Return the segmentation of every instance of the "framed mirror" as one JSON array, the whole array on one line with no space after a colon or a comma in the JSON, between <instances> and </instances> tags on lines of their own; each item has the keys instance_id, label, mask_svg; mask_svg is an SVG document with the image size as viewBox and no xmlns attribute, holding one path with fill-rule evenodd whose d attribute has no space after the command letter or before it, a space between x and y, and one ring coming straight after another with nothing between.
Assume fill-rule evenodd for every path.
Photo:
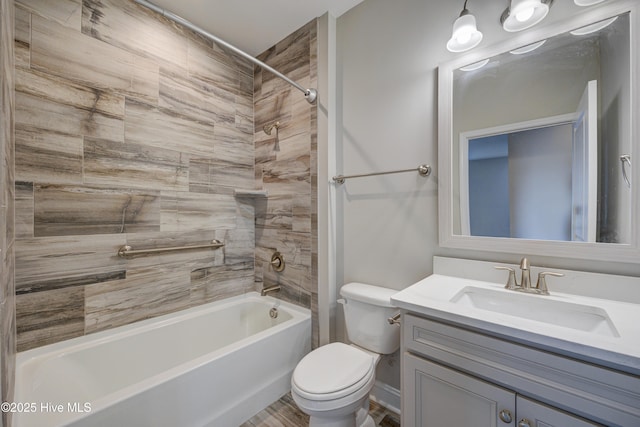
<instances>
[{"instance_id":1,"label":"framed mirror","mask_svg":"<svg viewBox=\"0 0 640 427\"><path fill-rule=\"evenodd\" d=\"M637 3L632 1L615 1L589 10L559 24L524 32L497 46L465 55L439 67L439 220L440 244L445 247L640 263L640 174L633 167L634 154L640 153L639 86Z\"/></svg>"}]
</instances>

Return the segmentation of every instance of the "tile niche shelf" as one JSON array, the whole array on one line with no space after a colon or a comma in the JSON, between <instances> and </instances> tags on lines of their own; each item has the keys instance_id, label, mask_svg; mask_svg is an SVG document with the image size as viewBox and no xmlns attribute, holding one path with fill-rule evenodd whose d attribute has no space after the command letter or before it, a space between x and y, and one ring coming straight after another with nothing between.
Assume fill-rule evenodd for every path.
<instances>
[{"instance_id":1,"label":"tile niche shelf","mask_svg":"<svg viewBox=\"0 0 640 427\"><path fill-rule=\"evenodd\" d=\"M268 191L266 190L255 190L239 189L235 189L234 192L234 196L236 197L251 198L267 198L268 196Z\"/></svg>"}]
</instances>

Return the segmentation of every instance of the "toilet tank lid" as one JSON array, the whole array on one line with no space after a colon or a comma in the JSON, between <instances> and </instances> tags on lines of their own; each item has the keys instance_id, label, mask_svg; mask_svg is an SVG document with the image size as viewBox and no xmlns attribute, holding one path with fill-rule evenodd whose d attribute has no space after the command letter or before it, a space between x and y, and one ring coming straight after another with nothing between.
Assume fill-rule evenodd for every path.
<instances>
[{"instance_id":1,"label":"toilet tank lid","mask_svg":"<svg viewBox=\"0 0 640 427\"><path fill-rule=\"evenodd\" d=\"M394 307L390 300L391 296L400 291L397 290L361 283L353 282L342 286L340 293L343 298L357 301L383 307Z\"/></svg>"}]
</instances>

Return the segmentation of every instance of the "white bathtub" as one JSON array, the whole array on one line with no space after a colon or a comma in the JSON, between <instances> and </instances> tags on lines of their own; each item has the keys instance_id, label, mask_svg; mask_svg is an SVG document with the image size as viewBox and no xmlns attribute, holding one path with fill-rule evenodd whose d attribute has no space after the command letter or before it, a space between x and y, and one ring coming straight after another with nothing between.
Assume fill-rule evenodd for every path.
<instances>
[{"instance_id":1,"label":"white bathtub","mask_svg":"<svg viewBox=\"0 0 640 427\"><path fill-rule=\"evenodd\" d=\"M196 307L160 317L18 353L13 413L14 427L85 426L187 427L196 426L238 426L290 390L290 377L297 363L310 349L311 321L309 310L278 301L278 317L272 320L268 311L277 304L275 299L250 293L245 295Z\"/></svg>"}]
</instances>

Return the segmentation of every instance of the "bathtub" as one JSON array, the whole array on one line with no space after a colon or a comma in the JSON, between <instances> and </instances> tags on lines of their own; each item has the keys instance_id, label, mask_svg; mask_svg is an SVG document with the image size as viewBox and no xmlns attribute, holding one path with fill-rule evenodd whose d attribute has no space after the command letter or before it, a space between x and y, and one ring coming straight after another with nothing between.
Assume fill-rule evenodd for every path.
<instances>
[{"instance_id":1,"label":"bathtub","mask_svg":"<svg viewBox=\"0 0 640 427\"><path fill-rule=\"evenodd\" d=\"M254 293L243 295L132 324L18 353L16 363L15 398L11 408L14 427L85 426L149 426L158 427L225 426L236 427L290 390L290 378L297 363L310 349L311 319L309 310ZM277 305L278 316L274 320L268 312Z\"/></svg>"}]
</instances>

